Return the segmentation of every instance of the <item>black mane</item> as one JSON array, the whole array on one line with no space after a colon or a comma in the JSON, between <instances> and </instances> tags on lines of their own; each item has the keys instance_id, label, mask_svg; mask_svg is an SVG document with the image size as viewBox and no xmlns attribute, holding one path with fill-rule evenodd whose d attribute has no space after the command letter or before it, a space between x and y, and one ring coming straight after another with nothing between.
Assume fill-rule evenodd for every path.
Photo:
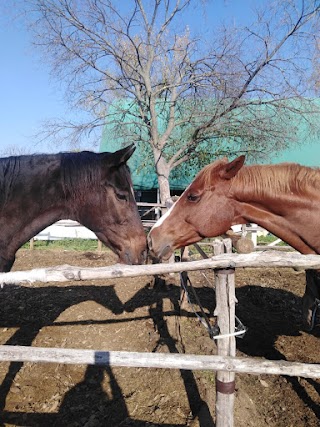
<instances>
[{"instance_id":1,"label":"black mane","mask_svg":"<svg viewBox=\"0 0 320 427\"><path fill-rule=\"evenodd\" d=\"M6 203L10 197L11 192L14 187L16 179L19 175L20 171L20 156L13 156L6 158L1 158L0 161L0 207L4 207Z\"/></svg>"},{"instance_id":2,"label":"black mane","mask_svg":"<svg viewBox=\"0 0 320 427\"><path fill-rule=\"evenodd\" d=\"M102 175L101 163L99 158L99 154L93 152L86 151L74 153L70 152L55 154L40 154L17 156L13 156L0 159L0 205L2 209L11 197L13 191L18 183L22 185L27 179L32 167L37 164L37 169L39 185L50 180L48 169L53 160L60 160L60 173L55 175L54 180L60 179L65 197L77 198L78 200L84 198L92 188L96 188L101 183Z\"/></svg>"},{"instance_id":3,"label":"black mane","mask_svg":"<svg viewBox=\"0 0 320 427\"><path fill-rule=\"evenodd\" d=\"M87 196L88 192L100 185L102 178L102 169L99 154L87 151L75 153L60 153L61 159L61 163L62 185L65 196L69 195L72 198L83 199Z\"/></svg>"}]
</instances>

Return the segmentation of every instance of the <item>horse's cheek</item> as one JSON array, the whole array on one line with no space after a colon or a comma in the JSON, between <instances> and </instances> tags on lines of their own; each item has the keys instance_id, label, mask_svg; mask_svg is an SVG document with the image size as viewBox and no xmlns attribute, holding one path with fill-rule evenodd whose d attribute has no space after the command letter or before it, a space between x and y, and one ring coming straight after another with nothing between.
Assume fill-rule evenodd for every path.
<instances>
[{"instance_id":1,"label":"horse's cheek","mask_svg":"<svg viewBox=\"0 0 320 427\"><path fill-rule=\"evenodd\" d=\"M200 233L206 236L215 237L226 232L230 228L232 221L232 214L233 210L231 206L228 206L225 199L217 197L212 197L210 201L206 203L205 209L202 210L201 215L201 220L202 230L200 229Z\"/></svg>"}]
</instances>

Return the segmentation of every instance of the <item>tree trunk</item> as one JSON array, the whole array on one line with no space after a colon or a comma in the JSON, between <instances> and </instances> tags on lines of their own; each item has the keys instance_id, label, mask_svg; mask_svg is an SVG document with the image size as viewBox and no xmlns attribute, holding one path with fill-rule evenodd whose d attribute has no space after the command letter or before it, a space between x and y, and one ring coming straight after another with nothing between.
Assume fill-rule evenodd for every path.
<instances>
[{"instance_id":1,"label":"tree trunk","mask_svg":"<svg viewBox=\"0 0 320 427\"><path fill-rule=\"evenodd\" d=\"M170 190L169 178L170 170L168 164L164 158L160 150L154 150L155 163L158 180L160 196L160 203L169 207L172 205Z\"/></svg>"},{"instance_id":2,"label":"tree trunk","mask_svg":"<svg viewBox=\"0 0 320 427\"><path fill-rule=\"evenodd\" d=\"M168 208L170 208L172 204L170 190L169 178L162 175L157 177L159 178L158 179L160 196L161 203L165 205Z\"/></svg>"},{"instance_id":3,"label":"tree trunk","mask_svg":"<svg viewBox=\"0 0 320 427\"><path fill-rule=\"evenodd\" d=\"M160 150L156 150L154 147L154 152L156 169L158 180L159 187L160 199L161 204L166 206L166 209L161 209L162 215L172 206L173 202L171 198L170 189L169 178L170 170L169 166ZM164 276L162 281L159 282L159 277L155 276L155 286L160 283L161 286L165 286L168 281L172 280L174 275L170 274L169 273L169 277ZM168 260L169 264L170 263L174 262L174 252Z\"/></svg>"}]
</instances>

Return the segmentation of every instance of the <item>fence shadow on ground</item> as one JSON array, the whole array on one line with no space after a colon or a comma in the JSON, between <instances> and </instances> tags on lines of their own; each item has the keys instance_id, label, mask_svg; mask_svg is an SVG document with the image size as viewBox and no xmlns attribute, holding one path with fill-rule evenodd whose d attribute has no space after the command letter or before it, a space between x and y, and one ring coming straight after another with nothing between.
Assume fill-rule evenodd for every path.
<instances>
[{"instance_id":1,"label":"fence shadow on ground","mask_svg":"<svg viewBox=\"0 0 320 427\"><path fill-rule=\"evenodd\" d=\"M179 311L178 301L180 291L178 287L171 287L169 292L162 293L147 286L127 304L123 305L116 294L113 286L48 286L36 288L10 285L1 290L0 313L0 326L6 328L17 328L16 332L6 341L6 345L15 345L30 346L42 328L48 326L100 324L106 324L116 322L122 323L141 319L141 317L132 317L132 319L115 319L96 321L55 322L59 315L72 306L88 300L93 300L110 310L115 315L123 313L123 310L134 311L139 307L146 306L150 307L149 314L146 319L151 318L159 332L161 342L168 347L169 351L174 353L178 352L175 341L170 335L163 317L163 298L170 297L176 308L176 313L170 312L165 315L176 315ZM0 385L0 426L9 423L19 426L56 426L65 425L69 412L74 423L68 421L68 426L87 424L91 426L108 425L109 417L116 417L116 424L109 425L134 426L145 426L147 422L131 419L129 415L124 398L110 367L104 367L88 366L84 380L76 385L65 394L58 413L29 413L9 412L4 410L7 396L23 363L11 362L4 379ZM201 427L214 426L213 422L206 404L200 397L196 381L191 371L180 371L185 386L190 405L191 411L194 417L200 412L203 419L200 423ZM101 387L101 382L104 376L108 376L112 391L112 398L108 397ZM96 403L92 406L92 399L85 399L88 394L93 395ZM166 427L166 424L151 423L155 426ZM184 424L167 424L173 427L180 427Z\"/></svg>"},{"instance_id":2,"label":"fence shadow on ground","mask_svg":"<svg viewBox=\"0 0 320 427\"><path fill-rule=\"evenodd\" d=\"M16 327L17 331L5 344L30 346L42 327L52 325L62 312L71 306L91 299L109 309L113 314L120 314L125 310L130 313L144 306L149 307L149 316L153 321L159 333L159 341L173 353L178 353L177 344L168 330L164 316L178 315L180 290L179 286L172 285L166 288L156 289L146 285L123 305L117 296L113 286L53 286L34 288L15 286L8 286L1 290L0 313L0 326L9 328ZM119 417L119 423L122 427L131 426L146 426L145 422L130 418L122 392L114 376L111 368L88 366L84 380L77 384L65 394L58 414L49 414L17 413L4 411L6 397L23 363L11 363L6 376L0 387L0 412L3 422L10 422L16 425L49 426L59 426L68 412L85 423L91 419L93 427L101 425L95 408L90 405L86 406L85 393L93 393L98 407L103 408L98 415L106 420L113 410ZM300 298L288 291L251 285L235 289L238 300L237 313L243 323L249 328L244 338L237 340L237 348L249 356L257 356L275 360L286 360L285 356L274 346L278 335L296 336L300 334ZM213 422L207 404L201 399L196 381L191 371L180 371L183 380L193 417L202 412L203 418L201 426L212 426ZM211 318L215 307L214 300L214 289L207 287L197 288L199 299ZM314 412L320 419L320 407L310 399L309 395L296 379L291 377L289 380L297 394ZM101 381L106 375L109 379L112 390L112 398L108 397L101 387ZM165 298L170 298L174 308L172 312L163 312L163 302ZM71 324L96 324L96 321L71 322ZM174 424L160 424L152 423L153 426L175 427ZM316 381L308 380L319 392L320 386ZM194 316L189 312L181 311L180 316ZM119 323L131 321L129 319L119 319ZM100 322L106 325L115 319ZM319 330L315 330L315 336L320 336ZM76 407L74 411L69 410Z\"/></svg>"},{"instance_id":3,"label":"fence shadow on ground","mask_svg":"<svg viewBox=\"0 0 320 427\"><path fill-rule=\"evenodd\" d=\"M279 336L299 336L303 330L301 312L302 303L300 298L294 294L284 290L251 285L236 289L236 294L239 302L237 312L238 315L246 326L248 330L244 338L237 340L237 348L248 356L255 357L262 357L272 360L287 360L284 354L275 345L276 341ZM315 415L320 419L320 406L311 399L305 388L301 385L296 377L286 377L287 381L291 384L293 389L299 397L307 406L311 408ZM311 379L306 380L320 393L320 386L318 382ZM320 329L318 326L310 333L316 337L320 337Z\"/></svg>"}]
</instances>

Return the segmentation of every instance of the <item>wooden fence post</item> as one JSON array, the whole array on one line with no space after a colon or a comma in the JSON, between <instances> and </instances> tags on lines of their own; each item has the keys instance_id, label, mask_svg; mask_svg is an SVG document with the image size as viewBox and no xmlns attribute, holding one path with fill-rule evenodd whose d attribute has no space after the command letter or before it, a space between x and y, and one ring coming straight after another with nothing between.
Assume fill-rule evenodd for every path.
<instances>
[{"instance_id":1,"label":"wooden fence post","mask_svg":"<svg viewBox=\"0 0 320 427\"><path fill-rule=\"evenodd\" d=\"M29 242L30 248L30 250L33 250L34 248L34 238L31 238Z\"/></svg>"},{"instance_id":2,"label":"wooden fence post","mask_svg":"<svg viewBox=\"0 0 320 427\"><path fill-rule=\"evenodd\" d=\"M235 330L235 271L233 267L226 269L215 269L216 306L215 314L217 317L217 321L221 335L226 335L233 334ZM217 371L216 376L216 427L234 427L234 404L235 376L234 372L221 371ZM228 336L224 338L217 339L218 356L235 356L236 350L236 342L234 336ZM216 255L225 251L229 254L232 250L232 244L230 239L224 239L223 241L214 243L214 250Z\"/></svg>"}]
</instances>

